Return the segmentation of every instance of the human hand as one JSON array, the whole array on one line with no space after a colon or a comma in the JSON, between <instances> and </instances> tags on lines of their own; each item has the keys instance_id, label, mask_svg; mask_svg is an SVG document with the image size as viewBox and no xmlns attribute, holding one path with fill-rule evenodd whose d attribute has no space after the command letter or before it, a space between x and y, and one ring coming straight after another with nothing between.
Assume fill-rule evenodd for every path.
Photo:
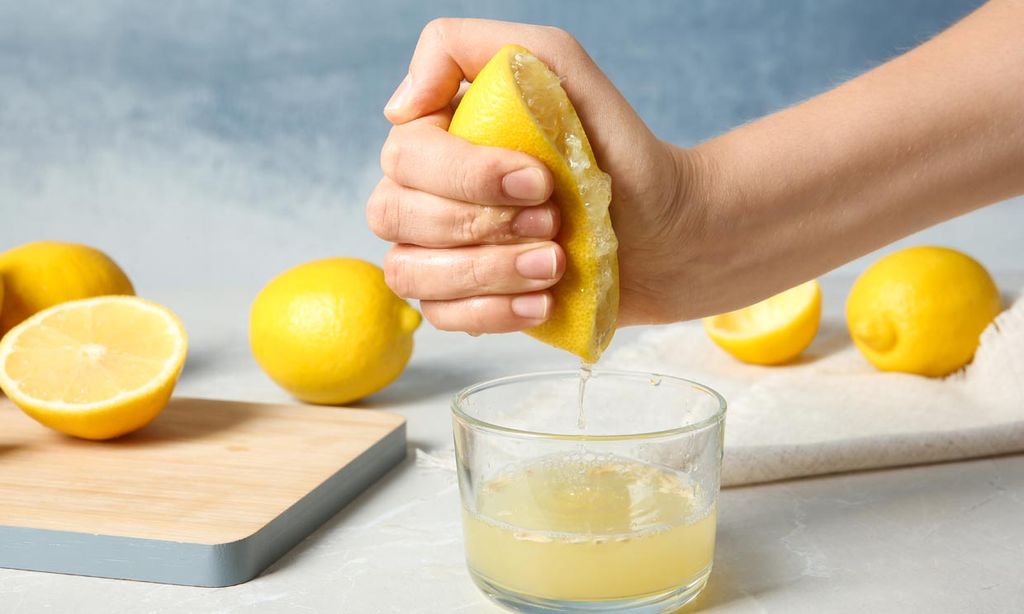
<instances>
[{"instance_id":1,"label":"human hand","mask_svg":"<svg viewBox=\"0 0 1024 614\"><path fill-rule=\"evenodd\" d=\"M699 207L688 205L695 163L686 152L659 141L571 35L553 28L480 20L444 19L431 22L423 31L410 65L409 73L384 111L394 125L381 153L384 175L366 206L368 222L377 236L397 243L384 260L387 283L402 297L420 299L424 316L438 328L478 333L520 330L542 323L552 311L551 288L565 271L565 253L556 242L559 221L557 204L550 201L553 177L540 161L520 152L473 145L447 132L463 79L472 80L494 53L507 42L525 46L559 74L589 137L599 166L613 178L612 217L619 243L620 291L620 324L671 321L680 317L672 279L678 277L680 236L701 213Z\"/></svg>"}]
</instances>

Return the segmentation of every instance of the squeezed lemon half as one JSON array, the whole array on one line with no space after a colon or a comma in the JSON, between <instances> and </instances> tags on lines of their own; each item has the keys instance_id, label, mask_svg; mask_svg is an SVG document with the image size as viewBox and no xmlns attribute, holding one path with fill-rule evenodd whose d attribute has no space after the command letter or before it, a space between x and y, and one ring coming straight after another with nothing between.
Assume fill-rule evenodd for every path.
<instances>
[{"instance_id":1,"label":"squeezed lemon half","mask_svg":"<svg viewBox=\"0 0 1024 614\"><path fill-rule=\"evenodd\" d=\"M555 182L552 200L560 209L561 229L555 240L567 251L567 267L562 279L553 288L554 303L550 320L525 332L539 340L572 353L589 363L596 362L613 337L617 318L619 297L617 243L610 219L611 179L598 166L582 125L556 74L525 48L508 44L497 52L481 71L466 92L451 121L449 132L476 144L506 148L527 153L542 161L551 170Z\"/></svg>"}]
</instances>

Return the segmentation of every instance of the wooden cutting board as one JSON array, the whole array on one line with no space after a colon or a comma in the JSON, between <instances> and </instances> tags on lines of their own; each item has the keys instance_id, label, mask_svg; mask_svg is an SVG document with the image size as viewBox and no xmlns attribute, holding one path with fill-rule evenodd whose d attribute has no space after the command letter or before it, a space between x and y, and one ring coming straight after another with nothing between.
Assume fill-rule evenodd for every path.
<instances>
[{"instance_id":1,"label":"wooden cutting board","mask_svg":"<svg viewBox=\"0 0 1024 614\"><path fill-rule=\"evenodd\" d=\"M379 411L175 398L154 423L132 435L103 443L66 437L37 424L0 395L0 567L203 586L225 586L248 581L307 536L354 497L406 456L404 418Z\"/></svg>"}]
</instances>

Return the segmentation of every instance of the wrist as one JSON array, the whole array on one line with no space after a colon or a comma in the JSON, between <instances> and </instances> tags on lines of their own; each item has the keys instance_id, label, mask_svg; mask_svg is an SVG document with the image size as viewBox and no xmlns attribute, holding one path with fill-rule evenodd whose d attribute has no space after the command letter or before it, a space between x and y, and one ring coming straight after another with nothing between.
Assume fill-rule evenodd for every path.
<instances>
[{"instance_id":1,"label":"wrist","mask_svg":"<svg viewBox=\"0 0 1024 614\"><path fill-rule=\"evenodd\" d=\"M684 233L676 236L686 236L690 241L702 236L710 229L711 215L713 204L723 201L715 192L722 190L723 184L718 178L718 167L715 159L700 147L684 148L665 143L666 147L669 151L675 167L671 209L677 213L674 217L677 223L685 225L678 230Z\"/></svg>"},{"instance_id":2,"label":"wrist","mask_svg":"<svg viewBox=\"0 0 1024 614\"><path fill-rule=\"evenodd\" d=\"M715 259L707 257L714 252L713 223L715 179L714 161L696 148L683 148L661 141L670 163L670 172L664 174L657 223L660 230L654 235L650 252L653 257L647 263L647 267L657 269L660 295L651 308L645 323L667 323L691 319L702 315L704 299L699 296L705 285L701 280L705 275L704 270Z\"/></svg>"}]
</instances>

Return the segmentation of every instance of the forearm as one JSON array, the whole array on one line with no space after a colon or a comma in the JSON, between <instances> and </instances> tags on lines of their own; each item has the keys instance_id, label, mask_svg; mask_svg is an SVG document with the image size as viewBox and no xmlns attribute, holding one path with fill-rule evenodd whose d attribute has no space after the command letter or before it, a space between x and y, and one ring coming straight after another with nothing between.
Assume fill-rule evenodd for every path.
<instances>
[{"instance_id":1,"label":"forearm","mask_svg":"<svg viewBox=\"0 0 1024 614\"><path fill-rule=\"evenodd\" d=\"M709 276L749 280L763 297L809 279L912 232L970 210L1024 192L1024 1L1002 0L988 4L930 42L827 93L700 145L690 155L698 171L694 193L703 204L704 252L692 264Z\"/></svg>"}]
</instances>

